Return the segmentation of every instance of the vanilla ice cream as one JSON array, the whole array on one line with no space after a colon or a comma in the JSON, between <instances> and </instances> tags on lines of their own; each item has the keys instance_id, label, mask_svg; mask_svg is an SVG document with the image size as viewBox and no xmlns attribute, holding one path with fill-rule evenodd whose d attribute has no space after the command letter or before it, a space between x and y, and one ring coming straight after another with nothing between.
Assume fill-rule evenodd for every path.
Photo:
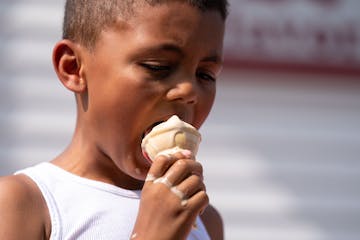
<instances>
[{"instance_id":1,"label":"vanilla ice cream","mask_svg":"<svg viewBox=\"0 0 360 240\"><path fill-rule=\"evenodd\" d=\"M179 119L179 116L174 115L166 121L154 127L144 138L141 145L144 156L148 159L152 161L160 154L173 154L179 151L184 150L190 150L194 156L197 154L199 144L201 140L201 136L197 129L191 125Z\"/></svg>"}]
</instances>

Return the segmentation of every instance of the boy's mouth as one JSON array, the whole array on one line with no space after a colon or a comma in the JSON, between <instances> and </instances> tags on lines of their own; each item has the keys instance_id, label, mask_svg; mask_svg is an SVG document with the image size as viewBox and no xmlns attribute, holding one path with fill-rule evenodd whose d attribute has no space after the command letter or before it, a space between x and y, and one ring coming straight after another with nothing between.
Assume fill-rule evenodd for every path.
<instances>
[{"instance_id":1,"label":"boy's mouth","mask_svg":"<svg viewBox=\"0 0 360 240\"><path fill-rule=\"evenodd\" d=\"M154 127L166 121L158 121L154 123L147 128L142 135L142 139L148 134L149 134Z\"/></svg>"},{"instance_id":2,"label":"boy's mouth","mask_svg":"<svg viewBox=\"0 0 360 240\"><path fill-rule=\"evenodd\" d=\"M141 140L142 139L146 138L144 137L146 136L151 132L154 127L166 121L164 120L162 121L158 121L149 126L144 132L143 132ZM144 149L142 149L142 154L147 161L151 164L152 164L152 162L150 158L147 153L146 153Z\"/></svg>"}]
</instances>

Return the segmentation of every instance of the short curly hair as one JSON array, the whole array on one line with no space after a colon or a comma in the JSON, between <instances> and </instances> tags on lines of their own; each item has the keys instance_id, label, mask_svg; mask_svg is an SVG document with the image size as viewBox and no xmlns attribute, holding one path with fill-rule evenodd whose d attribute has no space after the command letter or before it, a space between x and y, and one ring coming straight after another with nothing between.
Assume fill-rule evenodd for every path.
<instances>
[{"instance_id":1,"label":"short curly hair","mask_svg":"<svg viewBox=\"0 0 360 240\"><path fill-rule=\"evenodd\" d=\"M68 39L81 44L90 49L94 47L102 30L113 25L117 21L119 17L126 18L132 15L135 3L140 2L155 5L165 3L171 1L183 1L203 11L210 10L215 10L219 12L224 20L225 20L228 14L228 0L66 0L65 7L65 11L63 25L63 39Z\"/></svg>"}]
</instances>

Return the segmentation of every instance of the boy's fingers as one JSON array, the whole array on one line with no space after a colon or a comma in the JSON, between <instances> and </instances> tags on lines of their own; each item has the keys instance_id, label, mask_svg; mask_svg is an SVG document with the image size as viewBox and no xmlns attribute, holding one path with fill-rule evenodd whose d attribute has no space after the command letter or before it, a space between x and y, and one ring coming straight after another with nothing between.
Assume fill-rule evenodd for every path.
<instances>
[{"instance_id":1,"label":"boy's fingers","mask_svg":"<svg viewBox=\"0 0 360 240\"><path fill-rule=\"evenodd\" d=\"M192 175L190 176L178 185L176 185L176 189L180 192L183 193L183 198L187 198L186 199L190 198L198 192L203 191L207 192L206 191L206 188L204 183L200 177L196 175Z\"/></svg>"},{"instance_id":2,"label":"boy's fingers","mask_svg":"<svg viewBox=\"0 0 360 240\"><path fill-rule=\"evenodd\" d=\"M165 174L164 177L168 179L173 185L177 185L179 184L185 179L192 175L193 175L197 176L202 179L203 174L203 170L202 165L198 162L192 160L184 159L179 159L181 160L177 160L173 165L172 164Z\"/></svg>"},{"instance_id":3,"label":"boy's fingers","mask_svg":"<svg viewBox=\"0 0 360 240\"><path fill-rule=\"evenodd\" d=\"M158 156L152 164L151 168L150 168L146 178L145 181L146 182L154 181L155 180L160 177L164 175L169 168L175 161L175 159L170 158L166 156L161 155L159 156Z\"/></svg>"},{"instance_id":4,"label":"boy's fingers","mask_svg":"<svg viewBox=\"0 0 360 240\"><path fill-rule=\"evenodd\" d=\"M176 151L173 155L172 153L172 157L176 158L177 159L194 159L194 156L191 151L187 150L181 150L177 152Z\"/></svg>"},{"instance_id":5,"label":"boy's fingers","mask_svg":"<svg viewBox=\"0 0 360 240\"><path fill-rule=\"evenodd\" d=\"M177 196L182 206L188 205L188 200L199 192L206 192L206 188L201 174L193 174L192 172L196 171L195 169L198 168L197 171L202 172L202 168L200 164L194 161L181 159L181 160L176 161L164 175L158 178L149 173L147 180L155 184L161 184L166 187L170 191Z\"/></svg>"},{"instance_id":6,"label":"boy's fingers","mask_svg":"<svg viewBox=\"0 0 360 240\"><path fill-rule=\"evenodd\" d=\"M153 162L151 167L145 180L147 182L156 180L158 178L163 176L172 165L180 159L188 159L193 158L191 151L187 150L182 150L180 151L170 155L165 155L159 154L161 155L157 156ZM195 174L202 174L202 168L201 171L196 172Z\"/></svg>"},{"instance_id":7,"label":"boy's fingers","mask_svg":"<svg viewBox=\"0 0 360 240\"><path fill-rule=\"evenodd\" d=\"M196 193L190 198L187 200L187 204L186 207L190 210L188 211L194 212L198 215L202 213L206 208L209 204L209 198L206 192L206 191L203 190Z\"/></svg>"}]
</instances>

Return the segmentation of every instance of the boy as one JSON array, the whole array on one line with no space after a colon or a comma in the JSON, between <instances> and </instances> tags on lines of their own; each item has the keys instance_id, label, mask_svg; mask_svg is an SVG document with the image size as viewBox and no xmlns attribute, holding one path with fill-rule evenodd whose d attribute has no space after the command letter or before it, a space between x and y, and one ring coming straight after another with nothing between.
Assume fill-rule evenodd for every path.
<instances>
[{"instance_id":1,"label":"boy","mask_svg":"<svg viewBox=\"0 0 360 240\"><path fill-rule=\"evenodd\" d=\"M197 128L201 126L211 109L215 94L215 82L221 68L222 47L227 4L225 0L212 1L194 0L153 1L149 0L122 1L112 0L67 0L65 8L63 39L54 47L53 62L58 77L64 86L75 93L77 105L77 121L72 141L64 152L49 163L43 163L0 180L0 239L209 239L223 239L222 220L214 208L208 205L201 165L188 150L169 157L159 156L151 165L142 155L140 146L142 138L155 124L166 120L174 114ZM166 178L166 182L154 182L154 178ZM176 194L170 189L174 185L181 194Z\"/></svg>"}]
</instances>

